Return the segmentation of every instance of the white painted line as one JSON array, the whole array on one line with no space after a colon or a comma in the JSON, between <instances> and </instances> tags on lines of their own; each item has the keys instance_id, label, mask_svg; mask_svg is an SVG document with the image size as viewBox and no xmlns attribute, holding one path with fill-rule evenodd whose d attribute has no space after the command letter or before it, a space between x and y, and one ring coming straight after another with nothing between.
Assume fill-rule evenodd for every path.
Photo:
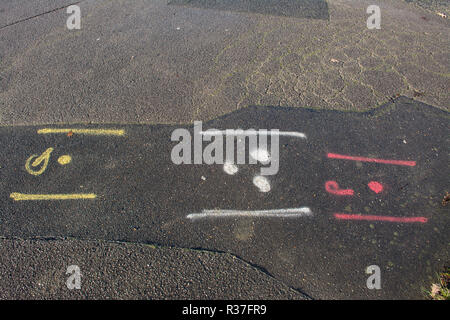
<instances>
[{"instance_id":1,"label":"white painted line","mask_svg":"<svg viewBox=\"0 0 450 320\"><path fill-rule=\"evenodd\" d=\"M314 215L309 207L302 207L300 208L279 209L269 210L258 210L254 211L238 210L224 210L220 209L214 210L203 210L202 213L193 213L186 216L189 219L211 218L232 217L260 217L293 218L304 217Z\"/></svg>"},{"instance_id":2,"label":"white painted line","mask_svg":"<svg viewBox=\"0 0 450 320\"><path fill-rule=\"evenodd\" d=\"M305 139L307 138L305 134L300 132L288 131L276 131L258 130L260 131L252 130L241 130L229 129L227 130L213 130L201 131L200 134L206 136L227 135L236 136L240 135L244 135L248 136L253 135L261 135L263 134L273 136L271 135L282 136L286 136Z\"/></svg>"}]
</instances>

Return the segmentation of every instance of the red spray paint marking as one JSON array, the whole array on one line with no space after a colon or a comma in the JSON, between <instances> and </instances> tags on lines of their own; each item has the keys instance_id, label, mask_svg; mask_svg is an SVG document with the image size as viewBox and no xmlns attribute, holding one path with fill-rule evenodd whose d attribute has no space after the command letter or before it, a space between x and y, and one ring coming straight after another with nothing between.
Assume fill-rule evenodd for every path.
<instances>
[{"instance_id":1,"label":"red spray paint marking","mask_svg":"<svg viewBox=\"0 0 450 320\"><path fill-rule=\"evenodd\" d=\"M384 189L382 184L378 182L374 181L370 181L372 182L368 183L368 187L374 192L378 194L379 193L383 191L383 189Z\"/></svg>"},{"instance_id":2,"label":"red spray paint marking","mask_svg":"<svg viewBox=\"0 0 450 320\"><path fill-rule=\"evenodd\" d=\"M370 158L355 156L342 155L333 153L328 153L327 156L329 158L336 159L340 159L356 161L367 162L371 162L385 164L399 165L406 166L415 166L417 162L413 161L393 160L380 159L374 158Z\"/></svg>"},{"instance_id":3,"label":"red spray paint marking","mask_svg":"<svg viewBox=\"0 0 450 320\"><path fill-rule=\"evenodd\" d=\"M337 219L346 220L356 220L379 221L385 221L392 222L407 223L418 222L425 223L429 220L428 219L424 217L401 217L383 216L367 215L351 214L335 213L334 215Z\"/></svg>"},{"instance_id":4,"label":"red spray paint marking","mask_svg":"<svg viewBox=\"0 0 450 320\"><path fill-rule=\"evenodd\" d=\"M325 183L325 187L326 191L332 194L344 196L348 195L353 196L354 194L354 190L350 189L340 189L338 183L335 181L328 181Z\"/></svg>"}]
</instances>

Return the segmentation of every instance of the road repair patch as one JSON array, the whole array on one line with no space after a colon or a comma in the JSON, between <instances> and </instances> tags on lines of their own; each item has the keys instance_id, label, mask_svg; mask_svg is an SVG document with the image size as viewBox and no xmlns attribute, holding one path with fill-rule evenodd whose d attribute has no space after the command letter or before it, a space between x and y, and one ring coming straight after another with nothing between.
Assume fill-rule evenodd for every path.
<instances>
[{"instance_id":1,"label":"road repair patch","mask_svg":"<svg viewBox=\"0 0 450 320\"><path fill-rule=\"evenodd\" d=\"M327 2L322 0L242 0L227 0L223 1L211 0L171 0L168 5L181 5L198 8L221 10L243 12L255 13L271 15L300 18L318 19L329 20L329 12Z\"/></svg>"},{"instance_id":2,"label":"road repair patch","mask_svg":"<svg viewBox=\"0 0 450 320\"><path fill-rule=\"evenodd\" d=\"M203 124L203 131L214 128L216 134L232 135L239 129L278 130L279 148L278 171L271 175L261 175L261 169L268 166L272 150L246 150L247 156L256 159L256 164L174 164L172 151L179 144L171 138L176 129L195 137L194 126L142 125L80 125L0 126L0 236L11 238L68 237L138 242L230 252L266 270L292 287L300 288L312 296L320 297L323 292L351 297L417 298L448 255L449 206L442 206L442 199L449 190L448 146L449 126L448 113L401 96L396 100L365 113L273 107L249 107ZM380 266L383 290L369 290L366 286L366 266ZM212 140L199 142L205 152ZM193 159L197 142L192 141Z\"/></svg>"}]
</instances>

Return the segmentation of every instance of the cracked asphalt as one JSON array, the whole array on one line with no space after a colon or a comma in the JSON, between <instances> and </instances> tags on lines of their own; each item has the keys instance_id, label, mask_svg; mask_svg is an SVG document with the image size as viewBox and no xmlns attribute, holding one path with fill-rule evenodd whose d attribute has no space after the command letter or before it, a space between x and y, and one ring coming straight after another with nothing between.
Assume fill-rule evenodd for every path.
<instances>
[{"instance_id":1,"label":"cracked asphalt","mask_svg":"<svg viewBox=\"0 0 450 320\"><path fill-rule=\"evenodd\" d=\"M440 1L349 0L305 1L297 9L244 7L231 3L220 8L208 6L208 1L192 1L188 7L181 1L151 0L121 1L5 1L0 2L0 123L1 141L0 184L4 199L0 203L0 299L374 299L424 298L423 291L443 264L448 263L448 209L439 204L448 187L448 170L449 52L450 43L449 20L436 13L449 11ZM191 129L192 122L201 120L220 128L249 127L307 131L309 141L304 148L288 140L283 144L284 166L274 182L275 189L268 197L246 188L255 171L247 167L241 177L224 177L220 168L174 168L170 162L170 131L179 126ZM186 221L185 214L211 208L263 209L299 205L311 206L319 219L296 224L246 219L223 223L201 222L197 225ZM72 202L64 204L16 204L10 197L11 192L70 191L74 185L81 192L91 189L101 194L93 206ZM376 169L370 165L347 165L334 165L321 158L328 152L334 151L417 160L417 170ZM70 126L125 128L131 135L126 142L76 137L43 137L35 134L41 126ZM322 183L337 176L355 186L382 179L390 188L390 195L379 200L373 193L359 194L355 204L325 194ZM429 222L422 227L378 222L362 224L338 223L332 219L332 211L378 213L381 208L384 214L405 215L424 214ZM63 172L58 165L50 164L44 178L29 176L24 169L25 160L33 153L41 153L49 147L74 154L74 166ZM367 290L364 268L376 260L386 277L382 290ZM80 264L83 276L83 290L70 291L65 285L67 264ZM67 31L65 7L76 2L82 9L82 30ZM382 30L366 29L366 7L379 4L382 14ZM100 169L94 169L98 161L106 164ZM298 170L298 156L305 167Z\"/></svg>"},{"instance_id":2,"label":"cracked asphalt","mask_svg":"<svg viewBox=\"0 0 450 320\"><path fill-rule=\"evenodd\" d=\"M61 9L2 29L0 43L2 49L0 91L0 124L69 123L77 122L152 123L187 123L196 120L208 120L248 105L268 105L343 110L367 110L384 103L392 96L403 95L448 110L448 48L450 44L448 20L403 1L379 1L383 14L382 30L369 30L365 27L367 16L365 11L370 1L328 1L329 19L303 19L169 5L163 0L141 1L85 1L79 4L83 14L81 30L70 32L64 27L68 15ZM8 16L9 8L15 7L12 13L19 20L26 16L28 5L17 7L13 1L2 2L3 16Z\"/></svg>"}]
</instances>

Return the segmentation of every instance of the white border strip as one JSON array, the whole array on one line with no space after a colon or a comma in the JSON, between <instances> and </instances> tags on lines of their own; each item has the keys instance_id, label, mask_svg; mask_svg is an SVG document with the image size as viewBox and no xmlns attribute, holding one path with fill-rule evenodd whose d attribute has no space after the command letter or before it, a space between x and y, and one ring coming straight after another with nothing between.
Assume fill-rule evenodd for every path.
<instances>
[{"instance_id":1,"label":"white border strip","mask_svg":"<svg viewBox=\"0 0 450 320\"><path fill-rule=\"evenodd\" d=\"M307 138L305 134L300 132L288 131L276 131L258 130L260 131L252 130L241 130L229 129L227 130L213 130L201 131L200 134L203 135L207 136L226 135L232 136L245 135L249 136L250 135L263 135L261 134L269 135L286 136L305 139Z\"/></svg>"},{"instance_id":2,"label":"white border strip","mask_svg":"<svg viewBox=\"0 0 450 320\"><path fill-rule=\"evenodd\" d=\"M192 213L186 216L186 218L194 220L194 219L207 218L244 217L261 217L292 218L296 218L301 217L312 216L313 214L309 207L302 207L300 208L279 209L269 210L258 210L254 211L240 210L224 210L220 209L214 210L203 210L202 213Z\"/></svg>"}]
</instances>

